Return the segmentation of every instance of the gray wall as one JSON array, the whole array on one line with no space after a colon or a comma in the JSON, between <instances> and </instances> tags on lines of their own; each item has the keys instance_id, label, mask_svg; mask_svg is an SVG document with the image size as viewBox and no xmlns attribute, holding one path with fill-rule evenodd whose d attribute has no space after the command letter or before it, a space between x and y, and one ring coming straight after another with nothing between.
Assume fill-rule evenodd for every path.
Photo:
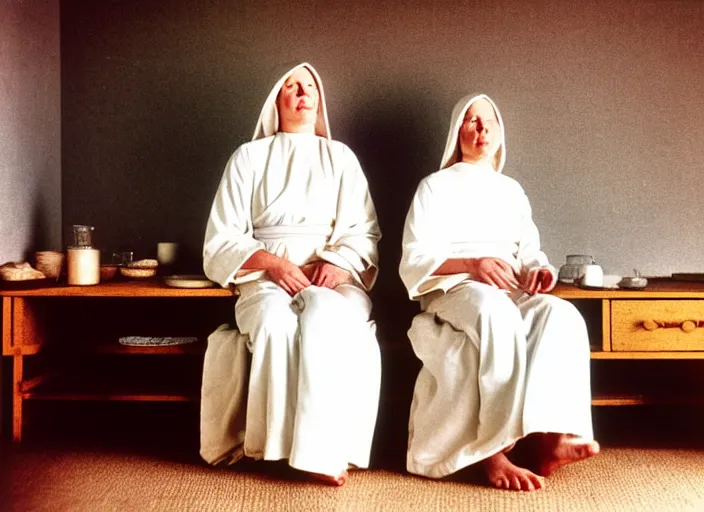
<instances>
[{"instance_id":1,"label":"gray wall","mask_svg":"<svg viewBox=\"0 0 704 512\"><path fill-rule=\"evenodd\" d=\"M35 250L61 248L60 92L59 0L33 1L5 0L0 3L0 263L25 259Z\"/></svg>"},{"instance_id":2,"label":"gray wall","mask_svg":"<svg viewBox=\"0 0 704 512\"><path fill-rule=\"evenodd\" d=\"M174 239L187 245L197 268L205 220L224 165L231 152L250 137L263 99L275 77L271 72L282 64L309 60L323 76L334 137L346 142L356 151L367 173L385 235L381 245L382 273L379 300L401 301L404 293L396 275L402 222L419 178L437 169L453 104L465 93L484 90L498 102L507 124L508 159L505 172L521 181L531 200L546 252L557 267L569 253L593 253L608 273L629 273L634 266L647 275L666 275L676 271L704 271L704 249L697 229L704 212L699 185L704 165L704 5L702 1L588 1L400 2L227 1L188 2L128 1L83 2L62 1L63 214L65 223L93 223L103 246L130 246L147 257L158 240Z\"/></svg>"}]
</instances>

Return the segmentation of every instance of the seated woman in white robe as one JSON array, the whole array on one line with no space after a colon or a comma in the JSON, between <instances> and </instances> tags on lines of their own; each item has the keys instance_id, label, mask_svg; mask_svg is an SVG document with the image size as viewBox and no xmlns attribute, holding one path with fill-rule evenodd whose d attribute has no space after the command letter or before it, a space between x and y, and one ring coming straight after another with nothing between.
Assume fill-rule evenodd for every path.
<instances>
[{"instance_id":1,"label":"seated woman in white robe","mask_svg":"<svg viewBox=\"0 0 704 512\"><path fill-rule=\"evenodd\" d=\"M414 318L408 336L423 366L417 378L411 410L407 462L409 472L438 479L480 461L490 483L502 489L531 490L543 487L543 477L562 465L594 455L600 450L592 432L588 338L585 323L572 304L548 294L557 278L542 250L528 200L519 183L502 174L506 153L503 122L495 104L485 94L464 97L454 109L440 170L421 180L406 219L400 274L412 300L419 300L422 312ZM524 468L512 463L510 450L516 443L532 450L518 450L532 455Z\"/></svg>"},{"instance_id":2,"label":"seated woman in white robe","mask_svg":"<svg viewBox=\"0 0 704 512\"><path fill-rule=\"evenodd\" d=\"M229 422L225 408L230 397L220 397L225 405L219 407L212 397L218 394L218 380L228 376L213 375L216 365L206 352L201 423L201 454L210 463L236 458L226 452L233 448L252 458L267 460L287 459L290 466L336 486L346 483L348 466L367 468L378 407L381 365L374 324L369 320L371 304L367 294L377 275L377 243L381 235L365 176L354 153L343 143L331 140L322 84L315 69L305 62L288 71L275 84L264 105L252 141L237 148L227 165L211 209L203 250L205 275L224 286L234 285L240 294L234 309L238 329L251 354L243 447L220 446L216 427Z\"/></svg>"}]
</instances>

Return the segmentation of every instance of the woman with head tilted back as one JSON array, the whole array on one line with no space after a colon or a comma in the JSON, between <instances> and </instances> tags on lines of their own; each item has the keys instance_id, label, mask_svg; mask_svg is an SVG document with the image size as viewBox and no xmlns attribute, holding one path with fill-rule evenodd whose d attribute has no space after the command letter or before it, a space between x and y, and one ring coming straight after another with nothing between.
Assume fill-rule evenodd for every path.
<instances>
[{"instance_id":1,"label":"woman with head tilted back","mask_svg":"<svg viewBox=\"0 0 704 512\"><path fill-rule=\"evenodd\" d=\"M373 323L369 321L371 305L367 293L376 279L379 229L366 179L354 154L345 144L331 140L321 80L312 66L303 63L286 72L274 86L263 107L252 141L243 145L231 156L214 200L206 232L203 256L206 275L224 286L234 285L240 294L235 307L237 327L251 353L244 434L242 446L205 447L201 432L201 454L212 464L231 457L234 450L256 459L273 460L287 459L290 465L334 486L346 483L348 466L367 467L377 410L380 378L380 356ZM216 414L209 405L208 416Z\"/></svg>"},{"instance_id":2,"label":"woman with head tilted back","mask_svg":"<svg viewBox=\"0 0 704 512\"><path fill-rule=\"evenodd\" d=\"M542 251L526 194L516 181L502 174L506 153L503 122L495 103L484 94L464 97L454 109L440 170L421 180L406 219L400 273L411 299L420 301L422 312L415 317L408 335L423 366L417 378L411 410L407 467L410 472L438 479L479 462L489 482L496 487L517 490L541 489L543 478L562 465L595 455L599 450L592 433L588 338L583 318L569 302L543 293L552 289L557 277ZM526 456L524 467L511 461L517 451Z\"/></svg>"}]
</instances>

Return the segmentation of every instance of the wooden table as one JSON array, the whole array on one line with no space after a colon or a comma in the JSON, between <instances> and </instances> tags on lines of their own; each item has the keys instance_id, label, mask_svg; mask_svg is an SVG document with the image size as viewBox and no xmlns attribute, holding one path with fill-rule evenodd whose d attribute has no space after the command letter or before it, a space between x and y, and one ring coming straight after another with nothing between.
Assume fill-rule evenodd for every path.
<instances>
[{"instance_id":1,"label":"wooden table","mask_svg":"<svg viewBox=\"0 0 704 512\"><path fill-rule=\"evenodd\" d=\"M155 280L118 282L87 286L58 286L22 291L0 290L2 298L2 355L13 357L12 394L13 409L12 436L16 442L22 439L24 402L29 400L187 401L197 399L201 365L207 335L226 320L234 317L234 301L232 291L220 288L186 289L168 287ZM198 338L198 342L183 345L142 347L122 345L117 340L124 336L185 336ZM190 356L162 358L155 366L156 356Z\"/></svg>"},{"instance_id":2,"label":"wooden table","mask_svg":"<svg viewBox=\"0 0 704 512\"><path fill-rule=\"evenodd\" d=\"M12 436L16 442L22 439L24 402L30 400L185 401L198 399L206 336L226 319L232 319L234 299L229 290L219 288L201 289L169 288L155 280L140 282L117 282L92 286L60 286L24 291L0 290L2 301L2 354L13 358L12 394L13 406ZM593 405L632 405L670 403L704 403L704 355L704 283L677 282L666 279L651 279L645 290L585 290L569 285L558 285L553 293L574 303L582 313L588 325L591 347ZM137 347L121 345L117 339L130 335L153 336L196 336L199 341L195 344L160 347ZM398 333L405 333L406 326L398 326Z\"/></svg>"}]
</instances>

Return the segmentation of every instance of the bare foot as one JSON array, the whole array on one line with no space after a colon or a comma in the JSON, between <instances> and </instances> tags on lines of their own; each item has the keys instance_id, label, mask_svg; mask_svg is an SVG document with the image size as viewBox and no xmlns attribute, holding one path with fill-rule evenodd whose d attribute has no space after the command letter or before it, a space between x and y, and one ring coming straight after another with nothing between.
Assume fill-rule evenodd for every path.
<instances>
[{"instance_id":1,"label":"bare foot","mask_svg":"<svg viewBox=\"0 0 704 512\"><path fill-rule=\"evenodd\" d=\"M349 476L347 471L343 471L340 475L334 476L317 473L308 473L311 479L315 480L328 485L340 487L344 485L348 480Z\"/></svg>"},{"instance_id":2,"label":"bare foot","mask_svg":"<svg viewBox=\"0 0 704 512\"><path fill-rule=\"evenodd\" d=\"M507 489L519 491L529 491L541 489L543 484L542 479L537 475L527 469L521 468L513 464L503 452L492 456L480 462L483 466L489 482L496 487L500 489Z\"/></svg>"},{"instance_id":3,"label":"bare foot","mask_svg":"<svg viewBox=\"0 0 704 512\"><path fill-rule=\"evenodd\" d=\"M598 442L594 441L587 441L582 438L570 435L553 433L539 434L538 464L536 470L539 475L547 476L563 465L574 462L586 459L599 453L600 449Z\"/></svg>"}]
</instances>

